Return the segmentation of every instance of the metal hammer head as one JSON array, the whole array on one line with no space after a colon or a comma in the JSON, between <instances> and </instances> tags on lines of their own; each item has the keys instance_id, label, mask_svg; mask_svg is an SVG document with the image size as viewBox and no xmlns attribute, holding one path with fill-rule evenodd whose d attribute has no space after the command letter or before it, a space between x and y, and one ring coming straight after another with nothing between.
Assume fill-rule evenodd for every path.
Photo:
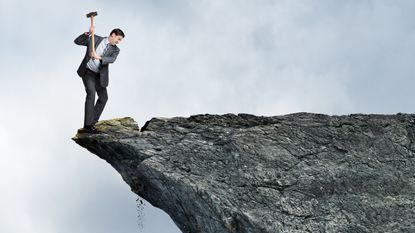
<instances>
[{"instance_id":1,"label":"metal hammer head","mask_svg":"<svg viewBox=\"0 0 415 233\"><path fill-rule=\"evenodd\" d=\"M97 16L97 12L91 12L86 15L87 17L88 18Z\"/></svg>"}]
</instances>

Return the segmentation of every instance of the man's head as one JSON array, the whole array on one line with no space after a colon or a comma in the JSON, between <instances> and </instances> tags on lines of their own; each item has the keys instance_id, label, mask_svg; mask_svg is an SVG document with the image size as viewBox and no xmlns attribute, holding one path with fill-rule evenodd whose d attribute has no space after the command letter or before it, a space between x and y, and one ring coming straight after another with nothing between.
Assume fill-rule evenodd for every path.
<instances>
[{"instance_id":1,"label":"man's head","mask_svg":"<svg viewBox=\"0 0 415 233\"><path fill-rule=\"evenodd\" d=\"M121 42L122 40L125 36L125 35L121 29L117 28L112 30L109 37L108 38L109 42L111 45L115 45Z\"/></svg>"}]
</instances>

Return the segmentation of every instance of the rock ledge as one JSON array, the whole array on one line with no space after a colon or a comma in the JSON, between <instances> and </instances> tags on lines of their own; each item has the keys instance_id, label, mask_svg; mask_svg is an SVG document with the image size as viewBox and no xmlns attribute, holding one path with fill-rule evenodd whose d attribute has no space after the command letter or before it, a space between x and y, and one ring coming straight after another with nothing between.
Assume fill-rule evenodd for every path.
<instances>
[{"instance_id":1,"label":"rock ledge","mask_svg":"<svg viewBox=\"0 0 415 233\"><path fill-rule=\"evenodd\" d=\"M200 233L214 233L339 232L415 232L415 127L414 116L409 114L387 115L367 115L331 116L307 113L298 113L283 116L263 117L245 114L207 115L197 115L189 117L153 118L140 129L132 118L122 118L98 122L99 134L77 134L72 140L111 164L121 175L134 192L168 213L183 232Z\"/></svg>"}]
</instances>

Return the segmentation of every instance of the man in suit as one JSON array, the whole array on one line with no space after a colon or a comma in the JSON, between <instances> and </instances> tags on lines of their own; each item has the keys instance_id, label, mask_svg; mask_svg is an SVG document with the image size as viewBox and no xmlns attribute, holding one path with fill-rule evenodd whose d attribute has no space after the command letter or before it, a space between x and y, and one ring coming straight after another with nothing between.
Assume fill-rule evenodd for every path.
<instances>
[{"instance_id":1,"label":"man in suit","mask_svg":"<svg viewBox=\"0 0 415 233\"><path fill-rule=\"evenodd\" d=\"M125 36L121 29L113 29L108 37L102 37L94 34L95 51L92 50L91 36L94 32L94 28L91 26L89 32L86 32L77 37L74 41L76 45L87 46L84 58L77 71L78 75L82 78L85 87L86 93L84 123L84 127L79 131L92 133L96 132L96 128L94 126L98 121L103 111L108 98L106 87L108 86L109 78L108 72L109 70L109 64L115 62L120 50L117 46ZM98 99L95 104L95 93L98 93Z\"/></svg>"}]
</instances>

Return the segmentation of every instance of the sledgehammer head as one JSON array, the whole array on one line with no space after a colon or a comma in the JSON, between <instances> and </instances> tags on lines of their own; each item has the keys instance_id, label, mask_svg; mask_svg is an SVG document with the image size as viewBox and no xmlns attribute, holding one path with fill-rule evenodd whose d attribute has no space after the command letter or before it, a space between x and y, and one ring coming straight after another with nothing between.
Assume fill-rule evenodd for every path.
<instances>
[{"instance_id":1,"label":"sledgehammer head","mask_svg":"<svg viewBox=\"0 0 415 233\"><path fill-rule=\"evenodd\" d=\"M88 19L89 18L97 16L97 12L91 12L86 15Z\"/></svg>"}]
</instances>

